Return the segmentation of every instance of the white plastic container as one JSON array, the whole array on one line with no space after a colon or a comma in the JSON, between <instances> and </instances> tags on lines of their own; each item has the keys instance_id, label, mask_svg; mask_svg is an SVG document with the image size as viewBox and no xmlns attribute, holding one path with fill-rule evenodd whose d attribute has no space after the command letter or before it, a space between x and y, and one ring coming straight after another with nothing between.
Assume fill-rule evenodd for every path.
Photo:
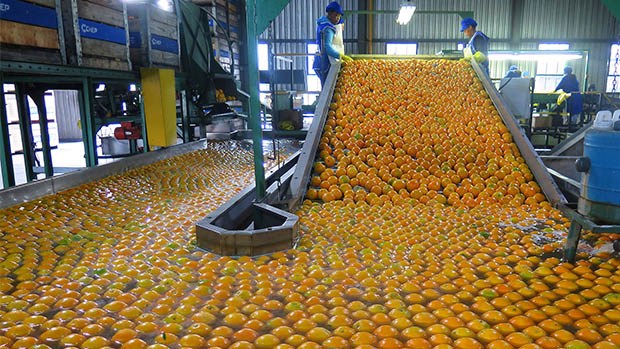
<instances>
[{"instance_id":1,"label":"white plastic container","mask_svg":"<svg viewBox=\"0 0 620 349\"><path fill-rule=\"evenodd\" d=\"M597 113L592 127L596 129L611 129L613 126L613 117L611 111L604 110ZM616 116L616 117L620 117L620 113L619 112Z\"/></svg>"}]
</instances>

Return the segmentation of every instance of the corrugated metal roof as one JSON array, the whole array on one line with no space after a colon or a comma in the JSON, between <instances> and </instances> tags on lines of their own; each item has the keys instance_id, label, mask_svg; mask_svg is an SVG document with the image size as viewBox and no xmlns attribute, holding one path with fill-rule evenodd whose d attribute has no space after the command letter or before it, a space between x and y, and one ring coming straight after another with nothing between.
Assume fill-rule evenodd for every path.
<instances>
[{"instance_id":1,"label":"corrugated metal roof","mask_svg":"<svg viewBox=\"0 0 620 349\"><path fill-rule=\"evenodd\" d=\"M386 39L404 39L408 40L425 39L449 39L453 40L464 39L464 35L460 31L460 25L461 17L456 13L448 13L456 11L473 11L474 17L478 23L478 29L493 38L508 38L510 28L505 25L510 22L511 0L480 0L472 1L450 0L415 0L416 12L409 24L402 26L395 22L396 14L375 15L375 37ZM398 10L400 2L389 0L376 0L376 9L387 10ZM426 11L444 11L447 13L423 13Z\"/></svg>"},{"instance_id":2,"label":"corrugated metal roof","mask_svg":"<svg viewBox=\"0 0 620 349\"><path fill-rule=\"evenodd\" d=\"M274 21L274 29L273 33L276 39L314 41L316 33L316 20L325 14L325 8L330 1L320 1L292 0L288 4ZM356 0L342 0L339 1L345 13L345 38L350 38L357 37L358 25L358 16L347 12L359 10L358 9ZM260 38L267 39L267 33L263 33Z\"/></svg>"},{"instance_id":3,"label":"corrugated metal roof","mask_svg":"<svg viewBox=\"0 0 620 349\"><path fill-rule=\"evenodd\" d=\"M618 31L617 21L600 1L582 0L524 0L524 8L523 25L521 29L522 39L544 39L563 40L612 38L610 34Z\"/></svg>"},{"instance_id":4,"label":"corrugated metal roof","mask_svg":"<svg viewBox=\"0 0 620 349\"><path fill-rule=\"evenodd\" d=\"M512 47L511 36L513 0L412 0L418 8L409 25L402 26L395 23L396 13L372 13L372 53L384 54L386 42L417 42L419 54L433 54L442 50L454 50L459 42L466 43L467 39L460 31L460 16L452 11L473 11L475 20L479 23L478 28L491 38L490 50L536 50L540 42L569 42L572 49L589 51L589 79L602 86L607 72L610 43L619 40L620 23L599 0L522 0L520 27L518 47ZM329 1L292 0L274 21L271 33L263 33L261 39L274 39L278 42L275 52L306 52L306 44L315 41L315 20L324 14L324 9ZM341 4L347 13L345 29L346 52L351 53L368 53L366 42L366 17L352 12L358 9L358 0L340 0ZM374 9L380 11L398 11L401 0L374 0ZM511 62L491 62L491 76L501 76ZM295 69L301 69L307 60L299 58L294 63ZM423 13L426 11L443 11L447 13ZM526 67L534 72L535 65ZM357 45L358 38L362 45Z\"/></svg>"}]
</instances>

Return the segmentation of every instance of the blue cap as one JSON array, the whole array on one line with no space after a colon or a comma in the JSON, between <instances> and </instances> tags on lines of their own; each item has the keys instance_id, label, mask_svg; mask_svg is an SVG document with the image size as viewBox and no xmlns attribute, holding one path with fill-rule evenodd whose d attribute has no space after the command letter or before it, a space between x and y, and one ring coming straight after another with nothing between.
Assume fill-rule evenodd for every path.
<instances>
[{"instance_id":1,"label":"blue cap","mask_svg":"<svg viewBox=\"0 0 620 349\"><path fill-rule=\"evenodd\" d=\"M564 74L571 74L573 71L574 70L570 67L565 67L564 70Z\"/></svg>"},{"instance_id":2,"label":"blue cap","mask_svg":"<svg viewBox=\"0 0 620 349\"><path fill-rule=\"evenodd\" d=\"M511 65L509 69L511 71L516 71L518 70L518 66L516 65Z\"/></svg>"},{"instance_id":3,"label":"blue cap","mask_svg":"<svg viewBox=\"0 0 620 349\"><path fill-rule=\"evenodd\" d=\"M477 26L477 22L472 18L464 18L461 22L461 29L460 31L462 32L468 28L469 26L473 26L475 29Z\"/></svg>"},{"instance_id":4,"label":"blue cap","mask_svg":"<svg viewBox=\"0 0 620 349\"><path fill-rule=\"evenodd\" d=\"M341 15L344 15L343 11L341 7L338 2L334 1L328 4L326 8L326 12L336 12Z\"/></svg>"}]
</instances>

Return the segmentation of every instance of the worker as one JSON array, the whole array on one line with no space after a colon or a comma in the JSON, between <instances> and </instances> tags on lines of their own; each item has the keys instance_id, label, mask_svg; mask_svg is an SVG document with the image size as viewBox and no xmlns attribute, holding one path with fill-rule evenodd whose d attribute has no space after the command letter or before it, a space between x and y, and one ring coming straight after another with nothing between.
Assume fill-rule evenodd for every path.
<instances>
[{"instance_id":1,"label":"worker","mask_svg":"<svg viewBox=\"0 0 620 349\"><path fill-rule=\"evenodd\" d=\"M313 68L320 79L322 85L325 83L331 64L338 60L345 62L353 60L344 54L343 30L344 30L343 17L344 13L338 2L334 1L327 5L326 10L326 15L321 17L317 21L317 26L316 37L319 53L314 59Z\"/></svg>"},{"instance_id":2,"label":"worker","mask_svg":"<svg viewBox=\"0 0 620 349\"><path fill-rule=\"evenodd\" d=\"M522 74L522 73L518 67L517 65L511 65L505 76L505 78L520 78Z\"/></svg>"},{"instance_id":3,"label":"worker","mask_svg":"<svg viewBox=\"0 0 620 349\"><path fill-rule=\"evenodd\" d=\"M473 57L477 63L481 65L488 77L489 73L488 48L489 38L482 32L476 30L477 22L471 18L464 18L461 22L461 30L466 36L470 38L469 42L463 50L465 59L469 60Z\"/></svg>"},{"instance_id":4,"label":"worker","mask_svg":"<svg viewBox=\"0 0 620 349\"><path fill-rule=\"evenodd\" d=\"M583 109L583 103L582 96L579 89L579 83L576 77L573 73L572 68L568 66L564 68L564 75L559 83L555 89L554 92L561 90L565 93L570 94L566 101L567 105L567 112L570 116L570 124L577 125L579 121L581 113Z\"/></svg>"}]
</instances>

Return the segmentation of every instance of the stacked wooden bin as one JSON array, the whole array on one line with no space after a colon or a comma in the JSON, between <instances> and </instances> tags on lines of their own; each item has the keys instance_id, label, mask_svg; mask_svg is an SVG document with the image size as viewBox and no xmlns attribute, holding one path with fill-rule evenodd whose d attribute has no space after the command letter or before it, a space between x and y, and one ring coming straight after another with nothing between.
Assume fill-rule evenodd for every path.
<instances>
[{"instance_id":1,"label":"stacked wooden bin","mask_svg":"<svg viewBox=\"0 0 620 349\"><path fill-rule=\"evenodd\" d=\"M65 36L75 39L75 47L73 47L74 40L69 40L70 44L67 44L67 55L70 64L75 64L86 67L120 70L131 70L131 63L128 42L129 38L125 3L119 0L62 0L63 6L63 22L67 28L72 29L72 33ZM77 19L77 26L71 27L71 23L76 23ZM77 9L77 18L74 10Z\"/></svg>"},{"instance_id":2,"label":"stacked wooden bin","mask_svg":"<svg viewBox=\"0 0 620 349\"><path fill-rule=\"evenodd\" d=\"M208 0L204 5L216 19L221 26L219 26L211 20L210 25L212 29L213 38L212 42L214 51L214 55L223 68L232 73L238 80L239 76L239 61L240 15L239 6L243 5L240 1L234 0ZM234 71L231 71L234 67Z\"/></svg>"},{"instance_id":3,"label":"stacked wooden bin","mask_svg":"<svg viewBox=\"0 0 620 349\"><path fill-rule=\"evenodd\" d=\"M163 67L176 69L179 67L178 24L172 0L167 11L157 7L150 3L142 3L127 5L121 0L1 0L0 5L0 58L4 61L12 61L54 64L67 64L73 66L119 70L131 70L142 66L149 67Z\"/></svg>"},{"instance_id":4,"label":"stacked wooden bin","mask_svg":"<svg viewBox=\"0 0 620 349\"><path fill-rule=\"evenodd\" d=\"M64 44L62 30L62 24L60 20L60 9L57 5L55 0L33 0L29 1L13 0L1 0L0 5L0 59L4 61L8 60L54 64L60 64L65 62Z\"/></svg>"},{"instance_id":5,"label":"stacked wooden bin","mask_svg":"<svg viewBox=\"0 0 620 349\"><path fill-rule=\"evenodd\" d=\"M137 66L148 67L160 67L165 68L178 69L180 60L179 51L179 34L177 18L172 2L169 9L163 9L152 4L139 3L128 5L128 18L130 33L130 50L132 62Z\"/></svg>"}]
</instances>

